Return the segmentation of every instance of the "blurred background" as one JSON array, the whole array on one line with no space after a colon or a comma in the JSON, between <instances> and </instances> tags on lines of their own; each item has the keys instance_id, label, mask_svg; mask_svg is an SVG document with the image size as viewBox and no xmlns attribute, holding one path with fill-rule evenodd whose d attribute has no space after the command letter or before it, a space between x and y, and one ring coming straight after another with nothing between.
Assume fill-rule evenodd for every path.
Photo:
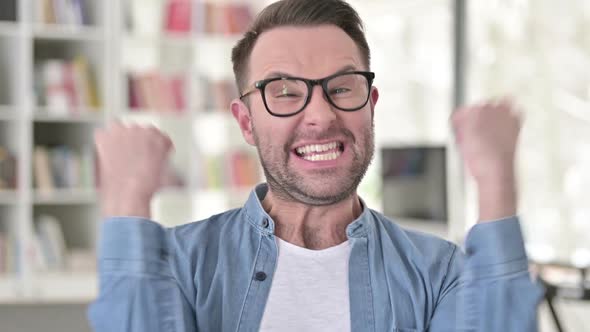
<instances>
[{"instance_id":1,"label":"blurred background","mask_svg":"<svg viewBox=\"0 0 590 332\"><path fill-rule=\"evenodd\" d=\"M97 296L95 246L100 222L92 131L112 119L153 124L170 134L177 147L164 180L166 187L153 201L153 219L172 227L242 205L253 185L263 180L255 150L244 143L227 105L236 95L229 52L258 11L272 1L247 0L2 0L0 4L0 330L5 331L90 331L85 319L86 306ZM521 200L519 208L532 268L547 282L549 292L540 309L541 332L590 330L590 283L586 272L590 264L590 72L590 1L581 0L487 0L350 0L365 22L381 97L375 117L377 156L359 190L368 204L407 227L429 232L460 243L478 216L474 185L461 168L447 121L455 106L494 97L513 96L526 117L518 158Z\"/></svg>"}]
</instances>

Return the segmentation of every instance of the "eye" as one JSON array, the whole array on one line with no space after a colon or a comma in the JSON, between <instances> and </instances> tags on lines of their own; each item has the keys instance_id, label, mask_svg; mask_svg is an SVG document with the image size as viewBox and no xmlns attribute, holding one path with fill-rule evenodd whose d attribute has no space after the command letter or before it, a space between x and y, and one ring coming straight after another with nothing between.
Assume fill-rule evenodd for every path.
<instances>
[{"instance_id":1,"label":"eye","mask_svg":"<svg viewBox=\"0 0 590 332\"><path fill-rule=\"evenodd\" d=\"M333 95L339 94L343 94L352 91L348 88L344 87L339 87L341 88L335 88L331 90L330 89L330 94Z\"/></svg>"},{"instance_id":2,"label":"eye","mask_svg":"<svg viewBox=\"0 0 590 332\"><path fill-rule=\"evenodd\" d=\"M274 92L273 94L275 98L283 98L296 97L300 97L301 93L295 89L294 89L286 84L283 84L281 88Z\"/></svg>"}]
</instances>

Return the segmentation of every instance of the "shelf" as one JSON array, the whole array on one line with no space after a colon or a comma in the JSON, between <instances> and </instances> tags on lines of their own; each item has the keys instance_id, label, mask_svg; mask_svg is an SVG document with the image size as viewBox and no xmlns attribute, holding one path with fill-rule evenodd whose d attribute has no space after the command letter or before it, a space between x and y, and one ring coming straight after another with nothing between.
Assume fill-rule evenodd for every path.
<instances>
[{"instance_id":1,"label":"shelf","mask_svg":"<svg viewBox=\"0 0 590 332\"><path fill-rule=\"evenodd\" d=\"M424 147L439 148L437 147L445 148L448 143L446 139L432 139L424 138L422 139L418 139L410 141L394 140L390 139L386 139L378 140L379 146L382 148L407 148Z\"/></svg>"},{"instance_id":2,"label":"shelf","mask_svg":"<svg viewBox=\"0 0 590 332\"><path fill-rule=\"evenodd\" d=\"M44 123L80 123L99 124L104 122L103 112L99 110L84 110L77 114L73 113L65 115L60 115L52 114L41 108L39 108L33 119L35 122Z\"/></svg>"},{"instance_id":3,"label":"shelf","mask_svg":"<svg viewBox=\"0 0 590 332\"><path fill-rule=\"evenodd\" d=\"M55 40L85 41L100 41L104 40L104 33L102 29L94 27L66 25L36 24L33 28L34 37L38 39Z\"/></svg>"},{"instance_id":4,"label":"shelf","mask_svg":"<svg viewBox=\"0 0 590 332\"><path fill-rule=\"evenodd\" d=\"M0 106L0 121L13 121L18 119L17 115L16 110L14 107L10 106Z\"/></svg>"},{"instance_id":5,"label":"shelf","mask_svg":"<svg viewBox=\"0 0 590 332\"><path fill-rule=\"evenodd\" d=\"M231 196L240 196L249 195L253 188L254 187L245 187L241 188L237 187L223 188L213 189L203 188L199 188L173 187L165 187L158 192L158 194L162 194L182 196L186 196L193 195L197 196L210 197L222 195Z\"/></svg>"},{"instance_id":6,"label":"shelf","mask_svg":"<svg viewBox=\"0 0 590 332\"><path fill-rule=\"evenodd\" d=\"M6 190L0 189L0 205L14 205L18 203L17 194L18 193L14 190Z\"/></svg>"},{"instance_id":7,"label":"shelf","mask_svg":"<svg viewBox=\"0 0 590 332\"><path fill-rule=\"evenodd\" d=\"M5 36L10 37L15 36L19 34L20 24L15 22L4 21L0 21L0 36Z\"/></svg>"},{"instance_id":8,"label":"shelf","mask_svg":"<svg viewBox=\"0 0 590 332\"><path fill-rule=\"evenodd\" d=\"M181 111L173 110L162 110L140 109L127 109L121 116L131 118L135 117L139 117L162 118L187 118L192 117L192 115L196 113L188 110L179 110Z\"/></svg>"},{"instance_id":9,"label":"shelf","mask_svg":"<svg viewBox=\"0 0 590 332\"><path fill-rule=\"evenodd\" d=\"M206 44L219 44L226 45L229 47L233 47L239 40L243 36L239 35L209 34L191 34L163 32L157 35L152 35L132 33L127 32L125 35L124 39L130 40L146 44L154 44L171 43L192 46L197 45L201 43Z\"/></svg>"},{"instance_id":10,"label":"shelf","mask_svg":"<svg viewBox=\"0 0 590 332\"><path fill-rule=\"evenodd\" d=\"M12 276L4 275L0 275L0 304L14 303L16 302L18 303L20 298L18 294L18 282L16 278Z\"/></svg>"},{"instance_id":11,"label":"shelf","mask_svg":"<svg viewBox=\"0 0 590 332\"><path fill-rule=\"evenodd\" d=\"M226 44L232 48L242 37L242 35L235 35L213 34L198 34L196 38L198 42L207 44L208 43L222 44Z\"/></svg>"},{"instance_id":12,"label":"shelf","mask_svg":"<svg viewBox=\"0 0 590 332\"><path fill-rule=\"evenodd\" d=\"M132 33L127 33L124 38L124 39L137 42L143 44L147 44L151 45L158 44L177 44L181 46L191 46L196 45L197 40L195 36L190 34L172 33L162 33L159 35L144 35Z\"/></svg>"},{"instance_id":13,"label":"shelf","mask_svg":"<svg viewBox=\"0 0 590 332\"><path fill-rule=\"evenodd\" d=\"M50 192L35 191L33 198L33 203L36 205L78 205L95 204L98 200L98 196L96 190L92 189L57 189Z\"/></svg>"},{"instance_id":14,"label":"shelf","mask_svg":"<svg viewBox=\"0 0 590 332\"><path fill-rule=\"evenodd\" d=\"M88 272L53 272L40 275L33 278L32 291L29 295L25 295L20 292L18 279L14 277L0 277L0 304L20 305L18 304L29 305L27 304L89 303L97 297L98 293L98 280L96 273Z\"/></svg>"},{"instance_id":15,"label":"shelf","mask_svg":"<svg viewBox=\"0 0 590 332\"><path fill-rule=\"evenodd\" d=\"M33 291L33 295L30 301L36 303L87 303L95 299L98 293L98 279L96 273L88 272L54 272L40 275L34 278Z\"/></svg>"}]
</instances>

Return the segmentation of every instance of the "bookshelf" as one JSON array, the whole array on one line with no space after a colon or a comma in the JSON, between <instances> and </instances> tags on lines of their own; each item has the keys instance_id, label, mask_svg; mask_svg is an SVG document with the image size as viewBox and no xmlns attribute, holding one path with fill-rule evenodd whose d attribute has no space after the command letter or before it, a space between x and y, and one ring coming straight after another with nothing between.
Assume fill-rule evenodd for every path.
<instances>
[{"instance_id":1,"label":"bookshelf","mask_svg":"<svg viewBox=\"0 0 590 332\"><path fill-rule=\"evenodd\" d=\"M262 4L253 1L139 0L3 0L0 6L0 155L7 150L14 160L14 187L0 186L0 304L35 304L88 303L98 294L94 250L100 221L93 146L93 130L112 119L155 125L170 135L177 146L163 188L153 203L154 218L170 226L203 218L219 211L241 205L262 174L255 166L255 150L243 143L227 107L228 101L235 96L229 53L240 32ZM0 157L0 171L5 172L4 160ZM191 8L186 16L183 7L188 4ZM244 165L248 172L235 171Z\"/></svg>"},{"instance_id":2,"label":"bookshelf","mask_svg":"<svg viewBox=\"0 0 590 332\"><path fill-rule=\"evenodd\" d=\"M74 302L87 302L95 297L97 285L93 263L98 221L97 197L94 182L92 133L95 127L104 123L108 116L106 111L111 105L108 82L111 49L108 7L112 1L6 0L0 6L0 176L0 285L0 303L7 304ZM65 247L63 266L51 265L49 245L55 244L56 236L42 233L50 224L60 231L62 243ZM6 169L2 151L8 151L14 160L14 187L6 186ZM49 21L46 15L48 6L60 6L62 12L56 9L52 15L68 13ZM46 164L39 164L36 153L40 146L46 149ZM39 169L43 169L50 186L40 186Z\"/></svg>"},{"instance_id":3,"label":"bookshelf","mask_svg":"<svg viewBox=\"0 0 590 332\"><path fill-rule=\"evenodd\" d=\"M117 76L115 98L117 116L128 122L154 125L169 135L174 142L175 148L167 180L168 185L155 197L152 208L153 218L170 226L204 218L220 211L242 205L253 184L260 181L262 173L261 169L248 167L257 158L254 149L243 143L237 127L228 109L229 101L236 96L229 54L241 31L254 15L253 1L197 1L155 0L150 2L130 1L118 4L115 30L122 31L115 43L121 47L115 52L114 68ZM234 168L248 169L242 174L235 175ZM206 18L215 15L226 17L211 20ZM218 26L213 22L226 22Z\"/></svg>"}]
</instances>

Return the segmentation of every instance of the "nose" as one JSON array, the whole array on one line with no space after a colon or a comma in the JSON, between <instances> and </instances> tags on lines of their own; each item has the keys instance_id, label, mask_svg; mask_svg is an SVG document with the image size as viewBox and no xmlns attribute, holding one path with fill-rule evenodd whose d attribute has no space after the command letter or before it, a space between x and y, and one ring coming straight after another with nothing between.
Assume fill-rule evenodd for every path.
<instances>
[{"instance_id":1,"label":"nose","mask_svg":"<svg viewBox=\"0 0 590 332\"><path fill-rule=\"evenodd\" d=\"M308 104L303 112L305 125L326 128L330 127L331 123L336 120L338 111L329 103L325 96L322 87L319 85L315 85L312 90L309 103Z\"/></svg>"}]
</instances>

